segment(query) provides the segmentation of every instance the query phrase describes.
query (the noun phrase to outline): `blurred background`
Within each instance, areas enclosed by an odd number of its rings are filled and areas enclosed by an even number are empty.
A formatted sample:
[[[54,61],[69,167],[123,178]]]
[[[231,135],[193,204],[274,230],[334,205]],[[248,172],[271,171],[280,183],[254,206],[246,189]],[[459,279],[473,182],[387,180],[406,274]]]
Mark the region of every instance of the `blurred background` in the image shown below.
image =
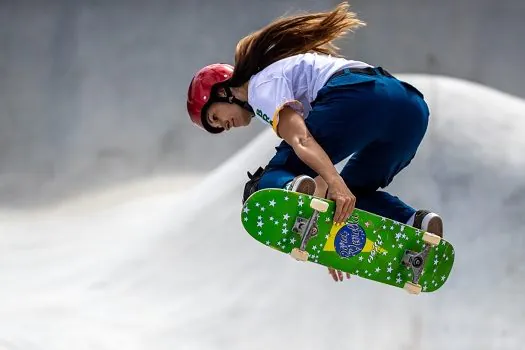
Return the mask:
[[[204,134],[190,124],[185,107],[187,87],[194,72],[206,64],[219,61],[232,63],[235,45],[240,38],[284,14],[305,11],[324,11],[336,6],[337,1],[284,0],[250,1],[157,0],[143,1],[2,0],[0,8],[0,205],[22,207],[35,206],[70,197],[88,188],[94,189],[160,174],[206,172],[219,165],[265,128],[257,123],[249,128],[216,137]],[[525,2],[518,0],[443,0],[438,2],[429,0],[373,1],[356,0],[349,4],[368,25],[338,43],[348,57],[384,67],[395,73],[426,73],[450,76],[481,83],[517,96],[525,97],[523,86],[525,49],[519,42],[525,35]]]
[[[188,85],[195,71],[212,62],[232,62],[236,41],[279,16],[305,11],[329,11],[339,2],[324,0],[170,0],[0,0],[0,303],[0,350],[138,349],[142,350],[351,349],[384,350],[522,350],[525,343],[525,234],[525,69],[525,2],[521,0],[355,0],[349,4],[368,25],[337,43],[347,57],[383,67],[423,90],[432,113],[428,133],[413,163],[387,189],[415,207],[435,210],[445,218],[445,235],[455,247],[456,255],[452,276],[438,292],[413,297],[400,290],[355,277],[343,283],[334,283],[322,265],[301,264],[256,242],[243,230],[240,220],[241,196],[247,173],[267,163],[279,141],[261,122],[218,136],[208,135],[190,124],[185,105]]]

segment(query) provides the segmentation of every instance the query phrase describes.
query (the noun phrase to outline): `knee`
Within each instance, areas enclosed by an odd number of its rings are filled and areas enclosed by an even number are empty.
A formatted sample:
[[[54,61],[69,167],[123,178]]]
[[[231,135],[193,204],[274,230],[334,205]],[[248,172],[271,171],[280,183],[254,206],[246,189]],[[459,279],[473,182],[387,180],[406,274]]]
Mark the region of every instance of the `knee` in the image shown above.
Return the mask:
[[[253,175],[248,172],[249,181],[246,182],[243,195],[243,204],[249,196],[255,192],[262,189],[267,188],[282,188],[290,181],[294,178],[295,174],[285,169],[281,168],[275,169],[268,166],[265,168],[259,167]]]
[[[259,188],[259,183],[265,171],[266,170],[261,167],[259,167],[252,175],[249,171],[247,173],[249,180],[246,182],[244,187],[242,203],[244,204],[244,203],[250,196],[252,194],[258,190]]]

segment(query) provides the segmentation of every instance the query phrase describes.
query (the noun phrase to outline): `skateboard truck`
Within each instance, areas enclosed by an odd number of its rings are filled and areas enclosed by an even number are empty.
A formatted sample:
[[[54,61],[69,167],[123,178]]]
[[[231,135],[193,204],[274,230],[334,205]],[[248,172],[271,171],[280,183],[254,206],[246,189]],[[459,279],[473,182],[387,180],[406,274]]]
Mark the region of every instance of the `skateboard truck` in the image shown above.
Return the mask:
[[[301,238],[300,248],[293,248],[290,254],[292,257],[299,261],[307,261],[309,254],[306,250],[306,246],[309,240],[317,234],[318,230],[317,222],[318,222],[320,212],[326,212],[328,208],[328,203],[320,200],[316,198],[313,198],[310,203],[310,206],[313,210],[313,215],[309,218],[297,217],[293,227],[292,231],[299,234]]]
[[[423,237],[423,241],[425,245],[424,249],[420,253],[408,250],[404,254],[402,263],[412,269],[412,281],[406,282],[404,287],[409,293],[414,294],[419,294],[421,291],[421,285],[418,284],[420,278],[422,274],[425,263],[432,247],[439,245],[441,237],[431,233],[424,232]]]

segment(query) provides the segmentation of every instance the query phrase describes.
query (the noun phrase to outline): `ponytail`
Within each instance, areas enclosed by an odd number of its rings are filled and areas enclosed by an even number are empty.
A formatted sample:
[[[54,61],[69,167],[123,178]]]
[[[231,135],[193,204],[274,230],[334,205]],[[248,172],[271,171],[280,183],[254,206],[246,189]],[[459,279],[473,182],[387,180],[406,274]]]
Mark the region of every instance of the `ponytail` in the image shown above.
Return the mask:
[[[310,52],[314,52],[338,56],[338,47],[333,44],[334,40],[355,29],[366,24],[357,18],[356,14],[348,11],[349,5],[345,1],[330,12],[326,12],[298,15],[280,18],[261,29],[245,37],[238,42],[235,53],[235,68],[229,84],[234,87],[241,86],[250,79],[250,77],[278,60],[298,54]]]

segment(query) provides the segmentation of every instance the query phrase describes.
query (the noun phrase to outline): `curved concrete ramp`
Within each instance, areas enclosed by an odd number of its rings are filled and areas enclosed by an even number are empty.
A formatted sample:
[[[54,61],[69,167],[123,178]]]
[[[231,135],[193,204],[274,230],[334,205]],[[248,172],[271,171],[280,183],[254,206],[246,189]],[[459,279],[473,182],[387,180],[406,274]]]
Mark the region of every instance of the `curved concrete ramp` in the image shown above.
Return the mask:
[[[333,282],[324,267],[297,262],[284,255],[260,245],[243,231],[240,220],[241,192],[248,171],[266,163],[278,141],[271,131],[265,132],[244,149],[198,184],[194,192],[187,196],[167,195],[127,201],[102,210],[71,215],[60,213],[19,215],[5,218],[0,225],[0,277],[0,349],[216,349],[220,350],[269,349],[458,349],[521,349],[525,341],[525,266],[525,102],[482,86],[449,78],[410,75],[405,77],[424,90],[433,112],[429,134],[411,167],[398,176],[389,190],[413,205],[439,211],[445,218],[446,236],[456,247],[456,266],[444,288],[434,293],[417,296],[358,278],[342,283]]]

